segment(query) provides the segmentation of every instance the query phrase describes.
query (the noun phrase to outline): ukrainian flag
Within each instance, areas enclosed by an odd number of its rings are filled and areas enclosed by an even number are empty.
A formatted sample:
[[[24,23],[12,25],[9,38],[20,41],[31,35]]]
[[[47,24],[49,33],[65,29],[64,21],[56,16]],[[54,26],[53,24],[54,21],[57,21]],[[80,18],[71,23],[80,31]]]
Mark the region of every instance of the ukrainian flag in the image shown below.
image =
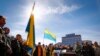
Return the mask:
[[[51,40],[52,41],[56,42],[56,36],[52,33],[46,29],[44,33],[44,38],[47,39]]]
[[[34,47],[35,43],[35,32],[34,19],[34,15],[31,14],[29,21],[26,28],[26,32],[28,32],[27,41],[26,40],[26,45],[32,48]]]
[[[33,49],[35,46],[35,28],[34,19],[34,15],[32,13],[34,9],[35,3],[36,2],[34,2],[31,13],[31,15],[28,22],[26,29],[26,33],[27,31],[28,33],[26,44],[27,46]]]

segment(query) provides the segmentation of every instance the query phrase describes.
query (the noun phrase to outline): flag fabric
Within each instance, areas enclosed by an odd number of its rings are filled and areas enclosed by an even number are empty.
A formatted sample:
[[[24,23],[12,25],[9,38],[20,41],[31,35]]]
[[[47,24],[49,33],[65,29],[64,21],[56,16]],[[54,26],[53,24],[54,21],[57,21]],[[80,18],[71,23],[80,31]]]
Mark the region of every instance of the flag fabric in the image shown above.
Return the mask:
[[[31,13],[28,23],[26,28],[26,32],[28,32],[27,39],[25,43],[27,45],[26,49],[30,54],[31,55],[33,56],[33,54],[35,47],[35,28],[34,19],[34,15],[32,14],[35,4],[35,2],[34,2]]]
[[[31,48],[34,48],[35,42],[35,31],[34,20],[34,16],[35,15],[31,14],[28,24],[26,28],[26,32],[28,32],[28,34],[26,44],[28,46]]]
[[[44,33],[44,38],[47,39],[51,40],[52,41],[56,42],[56,36],[52,33],[46,29]]]

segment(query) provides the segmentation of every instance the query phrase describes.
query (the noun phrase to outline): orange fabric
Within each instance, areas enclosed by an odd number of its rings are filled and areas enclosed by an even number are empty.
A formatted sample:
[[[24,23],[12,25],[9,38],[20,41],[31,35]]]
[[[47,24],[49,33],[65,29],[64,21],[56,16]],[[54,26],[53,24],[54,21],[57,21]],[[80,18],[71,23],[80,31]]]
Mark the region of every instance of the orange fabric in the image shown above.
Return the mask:
[[[42,53],[40,46],[38,46],[38,56],[41,56],[41,51]]]

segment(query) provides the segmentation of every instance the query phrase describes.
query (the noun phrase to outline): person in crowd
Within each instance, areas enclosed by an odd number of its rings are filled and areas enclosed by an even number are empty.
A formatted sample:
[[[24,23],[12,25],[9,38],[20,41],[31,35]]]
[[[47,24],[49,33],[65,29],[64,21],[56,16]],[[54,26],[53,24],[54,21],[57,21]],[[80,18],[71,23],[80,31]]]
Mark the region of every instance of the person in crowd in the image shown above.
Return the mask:
[[[11,45],[13,53],[13,55],[11,56],[29,56],[26,50],[25,50],[22,38],[23,37],[19,34],[17,34],[15,39],[11,41]]]
[[[20,50],[21,48],[20,52],[21,50],[21,56],[30,56],[28,52],[25,48],[24,42],[21,35],[19,34],[17,34],[16,38],[18,41],[20,45]]]
[[[11,45],[13,53],[12,56],[21,56],[21,47],[19,42],[22,42],[20,40],[22,39],[19,39],[20,37],[19,33],[18,35],[17,33],[16,38],[11,41]]]
[[[40,41],[36,47],[35,52],[34,50],[33,56],[43,56],[43,51]]]
[[[46,56],[46,48],[44,44],[42,45],[43,55],[44,56]]]
[[[46,45],[46,56],[49,56],[49,51],[50,53],[49,47],[50,46]]]
[[[3,27],[6,23],[5,19],[6,21],[5,17],[0,15],[0,27],[3,28]]]
[[[3,34],[5,34],[3,28],[4,25],[6,24],[5,17],[0,15],[0,42],[4,42],[5,40],[4,39],[5,35]]]
[[[68,51],[70,52],[74,49],[73,48],[70,44],[68,47]]]
[[[94,46],[93,47],[95,52],[95,56],[100,56],[100,47],[97,42],[94,42]]]
[[[54,48],[52,44],[48,44],[50,45],[47,47],[47,55],[45,56],[54,56],[54,53],[53,52]]]
[[[5,31],[5,35],[7,38],[8,44],[11,45],[11,39],[9,33],[10,33],[10,29],[8,27],[4,27],[3,30]]]
[[[82,55],[85,56],[95,56],[93,47],[91,46],[93,45],[89,45],[88,42],[86,42],[83,44],[82,51]]]
[[[7,55],[11,56],[12,52],[11,43],[11,36],[9,35],[10,31],[11,30],[7,27],[4,27],[3,29],[5,32],[6,41],[6,45],[9,47],[5,50],[7,50],[6,54],[7,52]]]
[[[6,51],[7,46],[6,43],[6,39],[5,34],[3,28],[6,23],[5,19],[6,21],[5,17],[0,15],[0,56],[7,56]]]
[[[46,56],[50,56],[50,52],[49,54],[50,51],[49,46],[46,45]]]
[[[60,56],[61,48],[60,50],[60,45],[55,45],[54,48],[54,53],[55,51],[54,56]]]
[[[82,47],[80,43],[78,42],[76,42],[75,49],[74,49],[76,53],[76,56],[81,56],[81,51]]]

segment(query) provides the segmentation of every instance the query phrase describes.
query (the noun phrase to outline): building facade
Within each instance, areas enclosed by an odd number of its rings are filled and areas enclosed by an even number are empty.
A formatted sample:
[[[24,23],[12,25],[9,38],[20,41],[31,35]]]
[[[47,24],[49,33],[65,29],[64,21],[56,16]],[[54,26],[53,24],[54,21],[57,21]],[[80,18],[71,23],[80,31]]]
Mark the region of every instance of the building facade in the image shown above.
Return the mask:
[[[66,36],[64,37],[62,37],[62,44],[67,45],[75,46],[73,45],[77,42],[83,43],[82,42],[81,35],[75,35],[75,33],[71,33],[73,34],[66,34]]]

